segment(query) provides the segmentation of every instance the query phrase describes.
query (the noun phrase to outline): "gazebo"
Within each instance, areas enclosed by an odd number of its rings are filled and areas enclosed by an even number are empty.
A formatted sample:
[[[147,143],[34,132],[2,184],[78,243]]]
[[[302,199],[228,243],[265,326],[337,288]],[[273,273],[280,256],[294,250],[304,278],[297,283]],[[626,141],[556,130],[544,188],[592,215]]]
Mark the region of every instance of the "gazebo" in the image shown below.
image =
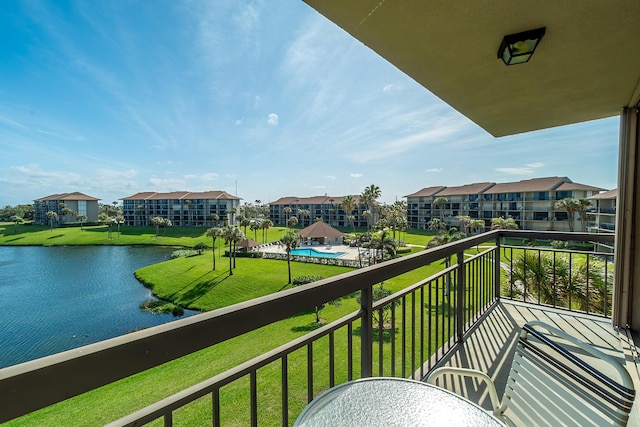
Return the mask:
[[[251,239],[245,239],[237,243],[237,245],[240,251],[247,252],[255,247],[260,246],[260,243],[257,242]]]
[[[300,231],[299,235],[304,238],[306,243],[310,245],[317,244],[321,245],[324,244],[331,245],[338,244],[342,244],[343,233],[329,225],[321,221],[318,221]]]

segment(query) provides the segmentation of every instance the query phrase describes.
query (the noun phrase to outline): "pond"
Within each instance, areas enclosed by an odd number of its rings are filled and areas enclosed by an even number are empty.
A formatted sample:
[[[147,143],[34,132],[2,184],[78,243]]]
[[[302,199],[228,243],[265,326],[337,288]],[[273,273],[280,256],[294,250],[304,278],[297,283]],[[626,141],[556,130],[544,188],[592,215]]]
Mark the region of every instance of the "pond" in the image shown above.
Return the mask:
[[[0,368],[12,365],[122,335],[143,328],[156,326],[179,318],[169,314],[153,314],[139,310],[140,304],[152,298],[151,292],[136,280],[133,273],[138,268],[169,259],[172,249],[153,247],[102,246],[94,247],[0,247],[0,305]],[[193,311],[186,311],[184,317],[198,313]]]

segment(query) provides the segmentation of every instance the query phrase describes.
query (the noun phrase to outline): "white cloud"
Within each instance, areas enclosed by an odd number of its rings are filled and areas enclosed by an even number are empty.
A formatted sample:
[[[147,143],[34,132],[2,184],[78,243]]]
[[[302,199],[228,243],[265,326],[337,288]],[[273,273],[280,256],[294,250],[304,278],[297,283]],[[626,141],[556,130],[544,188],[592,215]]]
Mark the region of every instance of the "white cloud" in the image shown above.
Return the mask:
[[[535,170],[544,166],[544,164],[540,162],[532,163],[519,167],[512,167],[496,168],[496,171],[512,175],[531,175],[535,173]]]
[[[268,124],[271,126],[277,126],[279,121],[279,119],[278,115],[274,113],[270,113],[269,115],[268,113]]]
[[[434,173],[442,172],[444,170],[441,168],[429,168],[431,169],[426,169],[425,172]]]
[[[359,178],[363,177],[363,174],[361,173],[352,173],[351,172],[350,177],[355,178]]]
[[[96,177],[98,180],[107,179],[111,180],[124,178],[129,179],[133,178],[138,175],[138,171],[131,169],[126,170],[106,169],[98,169],[96,172]]]
[[[164,178],[150,177],[148,180],[148,185],[155,191],[159,191],[163,192],[168,191],[178,191],[186,189],[186,181],[182,178],[171,177],[169,178]]]
[[[332,175],[325,176],[326,179],[332,180],[336,180],[336,177]]]
[[[205,173],[199,178],[203,181],[212,182],[212,181],[216,181],[219,176],[217,173]]]

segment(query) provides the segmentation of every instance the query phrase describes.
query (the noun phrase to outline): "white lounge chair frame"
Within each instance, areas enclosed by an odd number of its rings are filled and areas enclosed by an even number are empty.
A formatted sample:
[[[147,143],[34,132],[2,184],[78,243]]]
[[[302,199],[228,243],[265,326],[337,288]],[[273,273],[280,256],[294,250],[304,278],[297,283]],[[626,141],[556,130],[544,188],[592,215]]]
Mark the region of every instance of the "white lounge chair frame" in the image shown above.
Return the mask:
[[[486,382],[494,415],[509,425],[550,425],[555,426],[568,425],[623,426],[627,423],[635,395],[632,379],[626,370],[616,359],[552,326],[539,321],[533,321],[524,326],[520,334],[505,391],[501,401],[490,377],[484,373],[473,369],[446,367],[435,369],[427,378],[427,382],[436,385],[438,378],[448,374],[473,377]],[[621,384],[608,377],[552,339],[548,335],[559,337],[613,367],[620,377]],[[535,327],[547,330],[548,334],[543,334]]]

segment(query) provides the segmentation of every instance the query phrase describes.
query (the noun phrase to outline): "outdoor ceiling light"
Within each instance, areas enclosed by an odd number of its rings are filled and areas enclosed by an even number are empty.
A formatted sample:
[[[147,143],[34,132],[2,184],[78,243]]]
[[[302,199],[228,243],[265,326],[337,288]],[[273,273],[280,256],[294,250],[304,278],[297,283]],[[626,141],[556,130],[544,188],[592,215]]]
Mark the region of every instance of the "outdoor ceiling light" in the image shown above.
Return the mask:
[[[498,58],[501,58],[506,65],[513,65],[528,62],[545,33],[546,28],[542,27],[537,29],[505,36],[498,51]]]

